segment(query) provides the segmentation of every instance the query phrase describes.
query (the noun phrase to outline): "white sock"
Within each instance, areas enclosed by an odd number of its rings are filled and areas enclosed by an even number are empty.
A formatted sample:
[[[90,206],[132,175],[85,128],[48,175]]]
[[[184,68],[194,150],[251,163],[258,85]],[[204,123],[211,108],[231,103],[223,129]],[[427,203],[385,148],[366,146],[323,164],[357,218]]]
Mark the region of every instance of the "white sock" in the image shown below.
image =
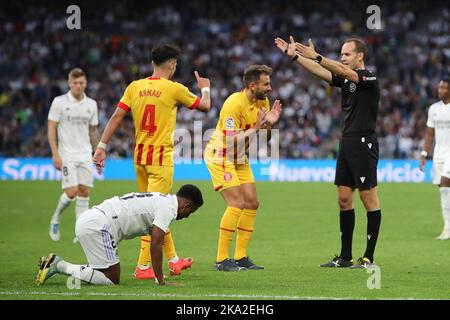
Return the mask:
[[[77,279],[81,280],[90,284],[103,285],[114,285],[114,283],[108,278],[106,276],[103,272],[99,271],[87,266],[83,265],[75,265],[62,260],[57,264],[57,268],[58,272],[71,276]]]
[[[450,230],[450,187],[440,187],[442,213],[444,221],[444,229],[446,230]]]
[[[51,219],[53,223],[59,223],[61,215],[64,209],[70,205],[70,203],[74,201],[74,199],[70,199],[66,194],[67,193],[63,192],[58,201],[58,203],[55,211]]]
[[[177,256],[173,257],[173,258],[169,260],[169,262],[176,263],[179,261],[179,257]]]
[[[76,199],[76,211],[75,209],[76,215],[76,220],[78,220],[79,216],[85,211],[89,209],[89,197],[83,197],[77,196]]]

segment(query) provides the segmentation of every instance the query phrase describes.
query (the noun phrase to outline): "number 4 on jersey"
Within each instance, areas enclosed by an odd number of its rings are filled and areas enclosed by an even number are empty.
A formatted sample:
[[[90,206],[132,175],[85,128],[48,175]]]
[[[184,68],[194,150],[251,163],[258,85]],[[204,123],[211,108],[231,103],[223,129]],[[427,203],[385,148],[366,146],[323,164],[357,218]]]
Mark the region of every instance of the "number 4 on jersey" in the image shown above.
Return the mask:
[[[153,105],[147,104],[145,107],[143,116],[141,124],[141,131],[146,132],[147,132],[148,136],[150,137],[154,136],[155,133],[157,129],[157,127],[155,123],[155,115],[156,111],[155,109],[155,105]]]

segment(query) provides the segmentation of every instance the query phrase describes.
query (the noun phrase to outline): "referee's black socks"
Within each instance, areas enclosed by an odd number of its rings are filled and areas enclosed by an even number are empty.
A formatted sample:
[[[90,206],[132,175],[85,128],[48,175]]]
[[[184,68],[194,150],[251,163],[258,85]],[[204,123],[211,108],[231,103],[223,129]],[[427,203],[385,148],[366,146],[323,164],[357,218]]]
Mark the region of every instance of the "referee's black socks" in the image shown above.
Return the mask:
[[[367,245],[364,257],[370,259],[371,262],[374,262],[374,254],[375,248],[377,241],[378,236],[381,222],[381,209],[373,211],[367,211]]]
[[[340,258],[347,260],[352,260],[352,240],[355,223],[355,213],[354,209],[350,209],[352,210],[340,211],[340,220],[341,242],[341,249]]]

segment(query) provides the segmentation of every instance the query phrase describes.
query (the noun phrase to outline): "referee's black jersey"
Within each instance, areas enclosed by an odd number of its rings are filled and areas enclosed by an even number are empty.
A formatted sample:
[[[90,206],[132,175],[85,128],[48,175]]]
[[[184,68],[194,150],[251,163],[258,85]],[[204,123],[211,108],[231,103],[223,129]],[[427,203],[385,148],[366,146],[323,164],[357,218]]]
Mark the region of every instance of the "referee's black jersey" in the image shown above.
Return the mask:
[[[340,87],[342,92],[342,108],[344,115],[344,122],[342,132],[343,137],[350,136],[357,136],[371,134],[375,134],[378,106],[380,95],[379,83],[375,74],[367,70],[355,70],[359,78],[358,85],[342,77],[334,75],[332,77],[331,86]]]

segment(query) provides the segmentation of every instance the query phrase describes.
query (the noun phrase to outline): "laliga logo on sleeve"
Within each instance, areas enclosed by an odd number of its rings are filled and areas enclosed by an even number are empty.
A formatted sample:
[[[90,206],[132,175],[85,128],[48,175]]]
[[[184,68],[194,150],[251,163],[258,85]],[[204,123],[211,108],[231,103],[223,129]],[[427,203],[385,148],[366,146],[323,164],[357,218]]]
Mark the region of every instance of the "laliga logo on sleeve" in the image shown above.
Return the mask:
[[[355,92],[356,88],[356,85],[353,83],[351,83],[349,87],[349,91],[352,93]]]
[[[226,120],[226,129],[234,129],[234,119],[232,117],[228,117]]]

